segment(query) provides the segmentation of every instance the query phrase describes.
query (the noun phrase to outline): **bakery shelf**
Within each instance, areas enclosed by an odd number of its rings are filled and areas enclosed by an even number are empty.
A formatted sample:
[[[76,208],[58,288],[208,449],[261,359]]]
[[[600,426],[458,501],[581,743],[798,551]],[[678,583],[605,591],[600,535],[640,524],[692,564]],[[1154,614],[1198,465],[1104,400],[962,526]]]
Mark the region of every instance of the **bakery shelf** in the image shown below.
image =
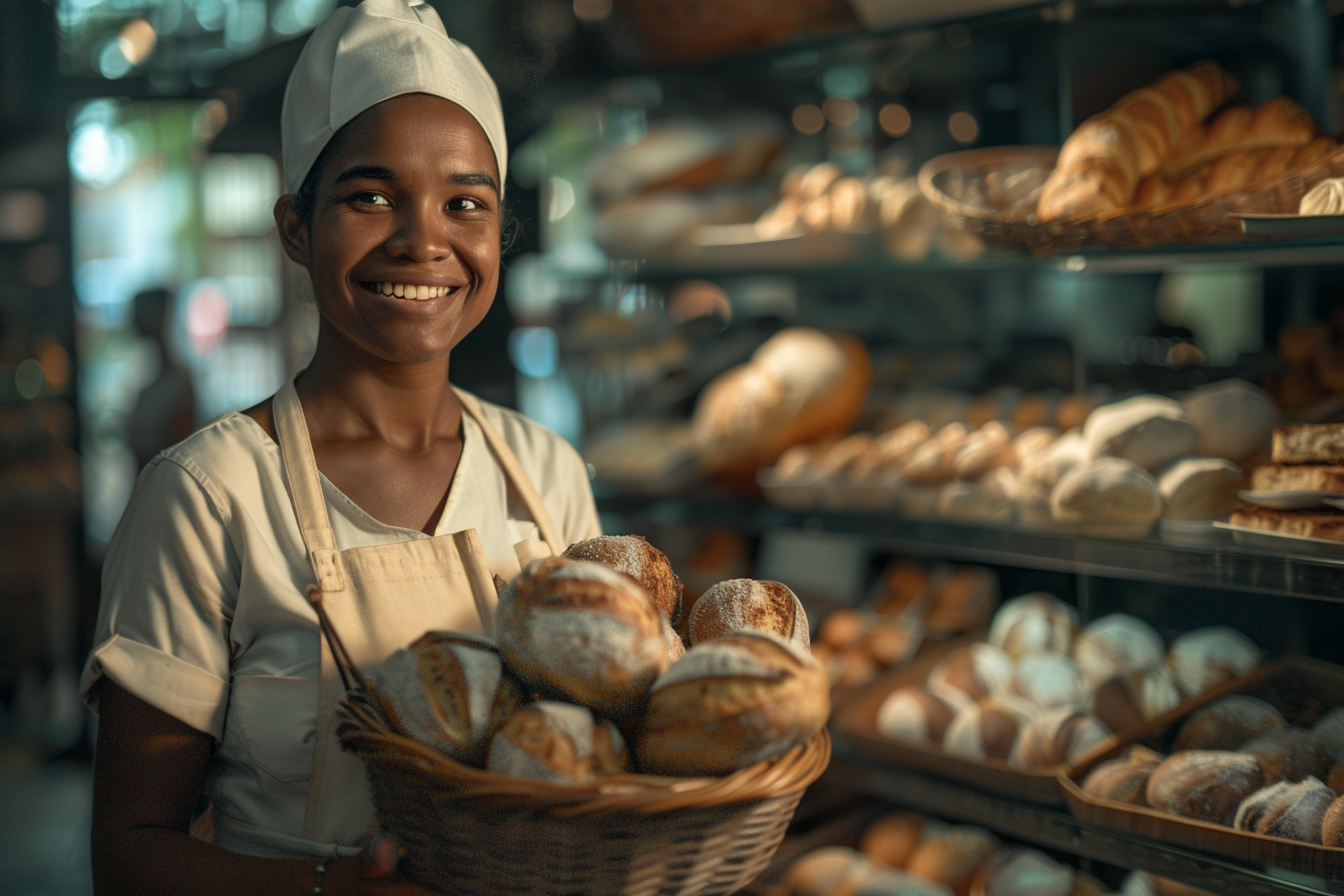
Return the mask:
[[[598,510],[628,522],[632,531],[641,531],[641,525],[676,524],[730,528],[754,534],[771,529],[796,529],[854,537],[870,548],[910,555],[1205,588],[1217,588],[1344,603],[1344,550],[1336,557],[1281,553],[1228,543],[1194,546],[1171,544],[1155,538],[1126,541],[994,526],[981,526],[941,520],[915,520],[882,514],[824,511],[789,511],[748,498],[696,497],[624,497],[601,495]]]
[[[928,775],[882,765],[847,746],[842,735],[837,735],[831,765],[816,786],[840,788],[872,796],[912,810],[924,812],[950,820],[978,824],[1011,838],[1120,867],[1137,869],[1221,893],[1257,896],[1272,894],[1324,894],[1331,891],[1319,888],[1325,882],[1314,879],[1281,877],[1267,869],[1252,868],[1190,850],[1085,824],[1062,810],[1020,803]]]

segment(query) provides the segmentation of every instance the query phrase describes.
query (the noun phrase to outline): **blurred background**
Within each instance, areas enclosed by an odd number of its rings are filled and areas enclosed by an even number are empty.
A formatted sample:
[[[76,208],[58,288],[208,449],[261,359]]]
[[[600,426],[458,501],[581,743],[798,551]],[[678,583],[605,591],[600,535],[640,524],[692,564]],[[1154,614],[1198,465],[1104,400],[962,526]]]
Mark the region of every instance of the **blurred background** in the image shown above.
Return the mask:
[[[1211,55],[1236,74],[1253,102],[1289,93],[1331,134],[1341,123],[1337,0],[1186,2],[963,0],[703,0],[431,0],[453,37],[473,47],[501,88],[510,142],[508,201],[521,223],[492,312],[454,356],[454,381],[486,399],[517,408],[584,448],[595,467],[607,531],[655,531],[691,586],[754,570],[759,551],[787,564],[791,548],[746,527],[688,522],[658,496],[734,492],[695,473],[687,421],[704,386],[786,325],[815,325],[860,335],[872,356],[876,395],[970,396],[1171,391],[1233,376],[1268,383],[1282,366],[1274,342],[1282,327],[1330,317],[1340,287],[1338,245],[1306,242],[1271,256],[1207,253],[1175,258],[1105,252],[1042,264],[1028,254],[994,250],[923,200],[912,179],[922,163],[953,150],[1012,144],[1057,144],[1079,121],[1172,68]],[[203,423],[266,398],[312,354],[317,320],[306,279],[281,254],[270,213],[280,189],[278,120],[285,81],[308,33],[338,0],[4,0],[0,13],[0,894],[88,894],[87,807],[95,724],[75,690],[96,617],[101,559],[144,462]],[[823,597],[855,601],[881,566],[867,556],[842,579],[813,584]],[[785,209],[782,197],[809,190],[832,197],[819,213]],[[1311,613],[1282,624],[1284,642],[1309,643]],[[1301,407],[1331,394],[1317,383],[1303,394],[1275,393],[1283,407]],[[1197,344],[1199,364],[1173,363],[1172,347]],[[815,562],[846,564],[839,547]],[[848,201],[836,183],[860,184]]]

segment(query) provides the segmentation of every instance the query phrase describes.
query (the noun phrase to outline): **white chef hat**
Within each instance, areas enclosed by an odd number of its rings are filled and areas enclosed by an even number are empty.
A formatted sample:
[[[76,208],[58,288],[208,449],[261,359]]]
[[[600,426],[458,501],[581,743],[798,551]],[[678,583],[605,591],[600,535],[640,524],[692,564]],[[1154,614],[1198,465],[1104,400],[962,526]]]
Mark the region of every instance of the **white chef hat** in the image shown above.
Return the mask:
[[[501,191],[506,170],[507,146],[501,104],[496,86],[476,55],[467,47],[450,39],[436,11],[423,0],[365,0],[357,6],[336,8],[312,33],[290,76],[283,101],[281,129],[285,190],[296,194],[312,166],[336,130],[382,100],[409,93],[422,93],[443,97],[461,106],[478,121],[496,153]]]

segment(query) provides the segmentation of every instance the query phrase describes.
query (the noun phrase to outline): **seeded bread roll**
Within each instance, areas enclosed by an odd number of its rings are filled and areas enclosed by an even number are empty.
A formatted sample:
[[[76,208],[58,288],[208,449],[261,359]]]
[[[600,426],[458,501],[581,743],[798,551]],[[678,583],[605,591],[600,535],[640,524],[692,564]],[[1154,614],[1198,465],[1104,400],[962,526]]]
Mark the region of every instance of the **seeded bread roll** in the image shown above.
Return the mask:
[[[1172,643],[1168,652],[1167,663],[1175,676],[1177,685],[1187,698],[1194,698],[1228,681],[1248,674],[1261,664],[1263,657],[1258,647],[1239,631],[1225,626],[1214,626],[1192,630],[1177,637]]]
[[[1311,731],[1297,728],[1287,728],[1268,731],[1255,737],[1240,747],[1238,751],[1257,757],[1264,771],[1267,785],[1283,781],[1298,781],[1310,777],[1320,780],[1328,777],[1332,764],[1325,742]]]
[[[791,896],[852,896],[859,884],[872,870],[871,862],[861,853],[849,847],[837,846],[824,846],[807,852],[791,864],[782,881],[783,889]]]
[[[1344,847],[1344,797],[1343,795],[1330,804],[1323,818],[1322,827],[1322,844],[1329,847]]]
[[[653,685],[637,751],[640,768],[647,773],[674,775],[719,775],[783,754],[793,746],[807,743],[824,725],[829,713],[829,682],[823,669],[806,653],[774,635],[740,631],[693,647]]]
[[[540,701],[519,708],[509,717],[490,743],[487,768],[509,776],[563,784],[587,784],[602,776],[629,770],[628,754],[620,733],[611,722],[595,719],[586,707],[554,701]]]
[[[999,841],[992,834],[978,827],[964,825],[953,827],[944,834],[926,840],[915,851],[906,870],[915,875],[947,885],[959,896],[968,894],[972,880],[981,867],[987,863],[999,846]]]
[[[1146,805],[1145,793],[1148,780],[1153,772],[1165,759],[1163,755],[1139,745],[1131,745],[1118,757],[1099,764],[1092,769],[1082,783],[1082,790],[1093,797],[1137,805]]]
[[[1074,892],[1076,873],[1074,869],[1060,863],[1033,849],[1017,847],[999,850],[977,874],[971,892],[985,896],[1071,896]]]
[[[687,627],[690,645],[698,645],[735,631],[752,630],[774,634],[806,650],[810,645],[808,620],[801,603],[791,590],[782,583],[741,578],[724,581],[709,588],[693,605]]]
[[[1033,653],[1069,653],[1078,629],[1078,618],[1075,609],[1046,592],[1033,592],[1018,596],[1004,603],[995,614],[988,636],[988,643],[1003,650],[1014,659]]]
[[[1084,701],[1087,692],[1075,661],[1067,656],[1056,654],[1034,654],[1023,657],[1017,664],[1010,691],[1045,709],[1076,706]]]
[[[1112,738],[1112,733],[1103,722],[1088,712],[1069,707],[1045,711],[1036,715],[1026,727],[1009,759],[1011,765],[1030,768],[1050,768],[1074,764],[1090,751]]]
[[[925,836],[926,820],[922,815],[910,812],[894,811],[877,818],[864,829],[859,842],[859,850],[876,864],[893,868],[904,868]]]
[[[1126,459],[1147,470],[1154,470],[1193,452],[1196,440],[1196,429],[1193,419],[1180,403],[1172,399],[1154,395],[1141,395],[1098,408],[1090,414],[1083,428],[1083,434],[1093,457],[1113,457]]]
[[[1093,688],[1116,673],[1141,672],[1161,665],[1165,658],[1165,645],[1160,635],[1146,622],[1130,614],[1116,613],[1101,618],[1089,624],[1080,634],[1074,646],[1074,656],[1087,687]]]
[[[988,644],[975,643],[951,652],[936,664],[927,676],[926,685],[931,693],[959,709],[968,707],[987,697],[1005,694],[1011,685],[1014,668],[1013,661],[1004,651]]]
[[[532,690],[586,706],[610,718],[628,717],[642,709],[652,683],[668,668],[668,623],[644,588],[632,578],[597,562],[551,557],[533,562],[500,593],[496,619],[496,640],[506,665]]]
[[[1007,761],[1013,753],[1021,735],[1037,711],[1035,706],[1020,698],[1005,695],[988,699],[960,711],[949,726],[942,745],[943,751],[948,754],[977,761],[992,759]]]
[[[1261,699],[1240,695],[1232,695],[1215,701],[1192,714],[1183,722],[1177,733],[1173,746],[1175,750],[1236,750],[1254,738],[1268,731],[1287,728],[1286,723],[1281,713],[1271,705]]]
[[[879,707],[875,722],[877,730],[884,735],[901,741],[941,745],[947,729],[956,713],[956,707],[922,688],[914,686],[905,686],[889,694]]]
[[[598,562],[631,576],[645,588],[661,611],[666,614],[674,627],[679,624],[682,610],[683,585],[674,573],[666,555],[639,535],[600,536],[570,545],[563,553],[566,558]]]
[[[524,692],[515,679],[505,671],[498,651],[490,641],[474,635],[452,632],[428,632],[405,649],[394,652],[379,668],[373,681],[383,711],[399,731],[461,762],[479,767],[491,738],[513,711],[524,702]]]
[[[1181,702],[1181,696],[1168,669],[1164,665],[1147,671],[1115,674],[1098,684],[1091,695],[1091,710],[1117,733],[1128,731],[1177,707]]]
[[[1154,769],[1147,784],[1145,796],[1149,806],[1182,816],[1230,826],[1238,807],[1245,798],[1263,786],[1264,778],[1258,761],[1252,756],[1224,751],[1204,750],[1189,750],[1175,753]]]
[[[1162,513],[1162,502],[1157,482],[1147,470],[1127,458],[1102,456],[1076,466],[1062,476],[1051,495],[1049,507],[1056,522],[1077,528],[1081,533],[1101,537],[1133,538],[1146,536]]]
[[[1313,776],[1295,783],[1284,780],[1260,789],[1246,798],[1238,808],[1232,825],[1237,829],[1315,844],[1321,843],[1324,816],[1336,797],[1335,793]]]

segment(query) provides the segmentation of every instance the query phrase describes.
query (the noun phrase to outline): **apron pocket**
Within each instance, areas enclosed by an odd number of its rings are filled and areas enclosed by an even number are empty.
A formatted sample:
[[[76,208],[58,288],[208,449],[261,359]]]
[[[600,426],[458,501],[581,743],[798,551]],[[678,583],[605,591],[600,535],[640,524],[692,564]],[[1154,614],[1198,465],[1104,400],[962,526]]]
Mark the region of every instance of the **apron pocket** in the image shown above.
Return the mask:
[[[284,783],[297,783],[310,778],[316,734],[320,682],[316,679],[275,676],[234,675],[230,700],[229,721],[236,724],[242,741],[256,766],[267,774]]]

